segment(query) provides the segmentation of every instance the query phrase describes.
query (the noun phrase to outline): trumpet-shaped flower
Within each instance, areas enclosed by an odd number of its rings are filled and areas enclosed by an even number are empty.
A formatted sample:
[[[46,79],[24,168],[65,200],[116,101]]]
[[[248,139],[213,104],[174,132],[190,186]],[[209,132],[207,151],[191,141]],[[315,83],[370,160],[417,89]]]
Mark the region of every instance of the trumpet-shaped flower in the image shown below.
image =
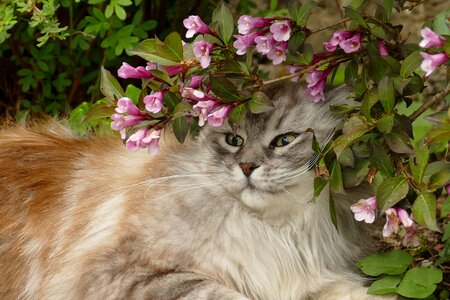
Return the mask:
[[[357,34],[352,37],[348,39],[346,39],[340,42],[339,45],[344,51],[346,53],[352,53],[357,51],[361,48],[361,44],[360,43],[362,39],[361,35]]]
[[[183,24],[186,29],[189,29],[186,33],[186,38],[190,38],[194,36],[194,35],[198,33],[205,34],[213,34],[209,27],[203,22],[199,16],[193,15],[183,20]]]
[[[273,38],[273,34],[268,34],[270,35],[262,36],[257,36],[254,40],[256,44],[256,51],[262,54],[267,54],[273,49],[275,45],[275,41]]]
[[[445,63],[449,58],[445,53],[429,54],[424,52],[420,52],[421,56],[422,56],[423,60],[420,66],[420,67],[424,72],[425,70],[425,76],[429,76],[433,71],[441,65]]]
[[[279,64],[286,60],[287,42],[281,42],[277,44],[267,53],[267,57],[273,61],[271,62],[275,65]]]
[[[429,48],[435,46],[443,46],[443,42],[445,39],[441,36],[437,34],[427,27],[423,28],[420,33],[423,39],[420,41],[419,46],[423,48]]]
[[[332,52],[336,51],[337,47],[338,47],[339,43],[350,38],[353,34],[352,32],[347,30],[342,30],[344,31],[336,31],[333,35],[329,42],[327,42],[323,43],[325,48],[328,52]]]
[[[158,91],[158,92],[153,93],[144,97],[143,101],[145,105],[146,110],[152,113],[156,113],[160,112],[163,106],[163,97],[164,93],[162,91]]]
[[[375,219],[376,214],[377,202],[375,197],[371,197],[367,199],[362,199],[357,202],[350,207],[351,209],[354,214],[354,218],[358,221],[363,221],[366,223],[373,223]]]
[[[209,114],[207,117],[208,123],[209,124],[214,127],[219,127],[223,125],[225,120],[228,116],[232,108],[232,107],[230,104],[229,106],[225,106],[214,112]]]
[[[146,135],[146,137],[142,139],[142,143],[146,149],[147,147],[148,149],[149,154],[153,156],[157,154],[159,146],[159,143],[161,132],[160,128],[155,130],[151,131],[151,133]]]
[[[127,63],[123,62],[121,67],[119,68],[118,72],[118,76],[125,79],[130,78],[139,78],[137,79],[144,78],[150,78],[154,76],[148,71],[146,67],[140,66],[135,68],[130,65]]]
[[[194,54],[199,60],[202,67],[202,68],[206,68],[210,65],[211,59],[211,58],[210,54],[213,48],[213,43],[202,40],[203,41],[196,42],[194,45]]]
[[[208,115],[208,114],[218,106],[218,102],[211,100],[205,100],[207,101],[202,101],[196,102],[198,103],[193,106],[193,115],[199,117],[199,123],[198,123],[200,127],[204,126],[205,122],[207,121]]]
[[[264,27],[270,24],[271,20],[269,19],[264,18],[260,17],[253,17],[246,15],[242,15],[238,20],[238,33],[243,35],[247,34],[253,30],[255,29]]]
[[[147,119],[145,117],[139,116],[130,115],[124,116],[120,114],[113,114],[111,117],[113,121],[111,123],[111,127],[113,130],[120,131],[127,127],[133,126]]]
[[[244,35],[235,35],[233,36],[237,39],[236,40],[233,44],[233,46],[237,49],[236,53],[239,55],[243,55],[246,54],[248,47],[249,47],[255,44],[255,41],[256,37],[260,36],[264,33],[262,32],[255,32]]]
[[[141,115],[143,114],[136,105],[132,102],[130,98],[126,97],[121,97],[117,102],[117,106],[115,109],[116,112],[121,113],[126,113],[132,115],[137,115],[135,116]]]
[[[274,34],[273,35],[274,40],[280,42],[289,40],[291,34],[291,30],[290,25],[288,21],[282,21],[280,22],[274,22],[270,27],[270,32]]]
[[[393,233],[397,233],[399,228],[399,221],[396,209],[394,208],[390,208],[385,211],[386,216],[386,222],[383,228],[382,234],[386,237],[390,236]]]
[[[389,56],[389,53],[385,42],[381,40],[378,40],[377,47],[378,45],[378,52],[380,56]]]
[[[318,103],[319,101],[323,101],[325,100],[324,93],[324,89],[329,71],[325,70],[327,71],[312,70],[307,74],[306,78],[306,82],[308,83],[306,91],[310,96],[310,100],[313,102]]]
[[[133,151],[137,151],[142,148],[143,148],[144,145],[143,145],[142,141],[146,136],[149,129],[147,128],[142,128],[144,129],[140,129],[129,137],[126,142],[125,144],[128,150]]]

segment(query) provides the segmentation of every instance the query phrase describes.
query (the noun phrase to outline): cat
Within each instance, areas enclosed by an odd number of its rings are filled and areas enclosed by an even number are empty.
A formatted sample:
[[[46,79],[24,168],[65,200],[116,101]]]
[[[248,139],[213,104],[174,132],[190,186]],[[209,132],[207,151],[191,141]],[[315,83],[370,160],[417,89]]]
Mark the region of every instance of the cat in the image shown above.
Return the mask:
[[[366,233],[353,219],[349,205],[367,194],[371,190],[351,191],[335,197],[339,228],[338,233],[329,216],[328,193],[324,192],[313,202],[314,156],[311,148],[312,134],[306,130],[312,128],[322,147],[341,119],[330,112],[329,106],[349,101],[347,88],[341,87],[326,93],[326,103],[312,103],[305,94],[305,89],[295,82],[265,88],[265,93],[272,99],[274,108],[262,114],[248,115],[238,126],[206,127],[183,144],[178,144],[169,132],[162,136],[159,155],[152,157],[145,151],[129,152],[116,137],[78,137],[68,129],[55,123],[40,126],[5,128],[0,134],[0,256],[0,299],[268,299],[382,299],[366,294],[365,280],[355,269],[355,260],[366,254],[366,246],[370,243]]]

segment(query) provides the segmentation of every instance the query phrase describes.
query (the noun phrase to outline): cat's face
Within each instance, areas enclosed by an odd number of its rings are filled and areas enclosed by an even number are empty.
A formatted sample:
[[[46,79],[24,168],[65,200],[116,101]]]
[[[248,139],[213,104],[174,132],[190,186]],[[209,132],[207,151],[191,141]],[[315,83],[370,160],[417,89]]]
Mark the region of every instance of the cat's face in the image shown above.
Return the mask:
[[[266,93],[274,104],[274,108],[269,112],[253,115],[247,115],[246,119],[234,130],[227,124],[219,128],[209,127],[205,128],[200,137],[223,175],[216,179],[221,183],[224,188],[234,194],[249,206],[259,206],[255,197],[266,198],[271,195],[283,193],[292,186],[299,184],[305,171],[311,167],[309,163],[314,153],[311,148],[313,135],[307,129],[312,128],[318,140],[323,142],[334,129],[339,120],[329,112],[329,103],[313,103],[305,97],[304,89],[293,83],[286,83],[271,89],[266,89]],[[333,98],[338,96],[336,92]],[[345,97],[342,92],[341,98]]]

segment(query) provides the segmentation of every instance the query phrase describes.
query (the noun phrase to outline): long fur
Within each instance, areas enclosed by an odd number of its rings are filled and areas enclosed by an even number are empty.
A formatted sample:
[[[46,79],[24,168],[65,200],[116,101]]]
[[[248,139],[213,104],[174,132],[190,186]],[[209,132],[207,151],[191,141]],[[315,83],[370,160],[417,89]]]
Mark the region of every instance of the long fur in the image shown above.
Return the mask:
[[[294,84],[286,84],[266,91],[274,103],[274,111],[249,117],[238,127],[204,128],[199,136],[179,145],[167,133],[162,139],[160,152],[155,158],[142,151],[135,153],[127,151],[120,141],[111,137],[77,137],[60,125],[8,128],[0,132],[0,269],[2,276],[0,283],[0,299],[279,299],[379,299],[366,295],[365,280],[355,270],[354,261],[366,253],[367,237],[354,223],[349,207],[351,202],[367,196],[367,191],[354,191],[335,196],[338,214],[339,233],[329,218],[328,193],[324,192],[315,203],[311,202],[314,172],[300,172],[312,156],[311,137],[305,130],[312,127],[320,141],[324,140],[340,120],[329,113],[328,104],[316,105],[305,98],[303,90]],[[272,148],[270,144],[275,137],[286,132],[302,133],[289,146]],[[245,138],[243,147],[233,147],[225,143],[225,135],[233,132]],[[344,88],[328,94],[331,103],[346,101],[347,93]],[[251,163],[259,166],[247,179],[238,163]]]

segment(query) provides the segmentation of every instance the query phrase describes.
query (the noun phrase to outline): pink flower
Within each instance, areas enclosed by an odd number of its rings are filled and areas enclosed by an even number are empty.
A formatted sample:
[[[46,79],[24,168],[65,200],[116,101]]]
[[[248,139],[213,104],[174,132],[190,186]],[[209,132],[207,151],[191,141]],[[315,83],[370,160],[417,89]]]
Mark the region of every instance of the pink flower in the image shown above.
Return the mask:
[[[419,242],[418,238],[416,234],[416,228],[414,222],[411,226],[405,227],[405,235],[404,239],[402,243],[405,247],[406,246],[409,244],[414,247],[415,247],[419,246]]]
[[[377,201],[375,197],[371,197],[367,199],[363,199],[359,200],[356,204],[354,204],[350,207],[352,211],[354,214],[355,219],[358,221],[365,221],[365,223],[373,223],[375,219],[377,205]]]
[[[337,47],[341,41],[343,41],[351,37],[354,34],[350,31],[344,30],[342,31],[336,31],[333,35],[329,42],[327,42],[323,43],[325,47],[325,48],[328,52],[332,52],[336,51]]]
[[[291,29],[288,21],[282,21],[280,22],[274,22],[270,27],[270,31],[271,33],[272,31],[274,40],[279,42],[284,41],[288,41],[290,37],[291,31]]]
[[[212,32],[207,25],[203,22],[199,16],[193,15],[183,20],[183,26],[189,30],[186,33],[186,38],[190,38],[194,36],[194,34],[198,33],[207,34],[213,34]]]
[[[296,65],[289,65],[288,68],[288,73],[291,74],[295,73],[301,69],[301,67]],[[291,81],[297,82],[299,80],[299,76],[298,76],[291,78]]]
[[[287,42],[281,42],[276,45],[267,53],[267,57],[273,61],[271,62],[275,65],[279,64],[286,60],[286,55],[285,55],[287,48]]]
[[[429,48],[433,46],[443,46],[443,42],[445,39],[441,36],[437,34],[427,27],[423,28],[420,33],[423,39],[419,44],[420,47],[425,48]]]
[[[135,116],[141,115],[143,114],[136,105],[132,102],[130,98],[126,97],[122,97],[124,98],[120,98],[117,102],[117,106],[115,109],[116,112],[121,113],[127,113],[131,115],[137,115]]]
[[[193,116],[198,116],[199,118],[199,123],[198,123],[200,127],[204,126],[205,122],[207,121],[208,115],[208,114],[218,106],[218,102],[211,100],[208,100],[204,101],[200,101],[196,104],[193,107]]]
[[[412,219],[410,217],[407,211],[401,208],[396,208],[398,219],[399,217],[399,221],[404,225],[402,226],[408,227],[412,226],[414,223]]]
[[[270,34],[266,36],[257,36],[254,40],[256,44],[256,49],[259,53],[263,54],[267,54],[274,48],[275,42],[275,41],[272,34]]]
[[[206,96],[205,93],[199,90],[192,88],[188,87],[184,87],[181,92],[181,96],[190,100],[200,101],[207,100],[205,97]]]
[[[148,128],[142,128],[144,129],[139,129],[136,133],[132,134],[128,139],[125,144],[128,150],[131,151],[136,151],[144,147],[143,146],[142,140],[146,137],[148,130]]]
[[[355,52],[359,50],[361,46],[360,43],[362,39],[361,35],[357,34],[352,37],[348,39],[346,39],[340,42],[339,45],[344,51],[346,53],[351,53]]]
[[[198,75],[193,75],[191,79],[189,85],[190,88],[197,89],[199,87],[200,87],[202,81],[202,77]]]
[[[125,79],[130,78],[150,78],[154,76],[144,67],[140,66],[136,68],[135,68],[131,66],[127,63],[123,62],[121,67],[119,68],[118,72],[118,76]]]
[[[143,101],[145,105],[146,110],[152,113],[156,113],[160,112],[163,106],[163,97],[164,93],[162,91],[158,91],[158,92],[153,93],[144,97]]]
[[[429,76],[436,68],[443,64],[449,59],[447,55],[443,53],[433,54],[429,54],[424,52],[420,52],[421,55],[424,60],[422,62],[420,66],[420,67],[424,72],[425,70],[425,76]]]
[[[306,91],[311,97],[310,98],[311,101],[317,103],[320,101],[324,101],[325,100],[324,93],[324,89],[329,71],[328,70],[324,71],[312,70],[307,74],[306,78],[306,82],[308,83]]]
[[[124,116],[120,114],[113,114],[111,117],[113,121],[111,123],[111,127],[113,130],[120,131],[127,127],[133,126],[147,119],[145,117],[139,116],[130,115]]]
[[[246,15],[244,15],[239,18],[238,23],[238,33],[241,34],[247,34],[254,29],[260,28],[269,25],[271,21],[272,20],[260,17],[253,17]]]
[[[233,36],[237,39],[236,40],[233,44],[233,46],[237,49],[236,53],[239,55],[243,55],[246,54],[248,47],[249,47],[255,44],[255,38],[263,34],[262,30],[261,32],[254,32],[249,34],[243,35],[235,35]]]
[[[445,187],[447,194],[448,195],[450,195],[450,184],[447,184]]]
[[[378,40],[378,52],[380,56],[389,56],[389,54],[388,50],[384,41],[380,40]]]
[[[387,237],[391,235],[393,233],[397,233],[399,228],[399,221],[396,209],[394,208],[390,208],[385,211],[386,216],[386,222],[383,228],[383,236]]]
[[[158,130],[154,130],[144,138],[142,140],[142,146],[143,144],[145,148],[148,148],[149,154],[153,156],[157,154],[159,146],[159,143],[161,131],[159,128]]]
[[[214,127],[219,127],[223,125],[225,120],[230,112],[230,111],[233,106],[231,105],[227,106],[225,106],[208,115],[207,117],[208,123],[209,124]]]
[[[202,67],[203,68],[207,68],[211,62],[211,58],[210,54],[213,48],[213,43],[202,40],[203,41],[196,42],[194,45],[194,54],[199,60]]]

